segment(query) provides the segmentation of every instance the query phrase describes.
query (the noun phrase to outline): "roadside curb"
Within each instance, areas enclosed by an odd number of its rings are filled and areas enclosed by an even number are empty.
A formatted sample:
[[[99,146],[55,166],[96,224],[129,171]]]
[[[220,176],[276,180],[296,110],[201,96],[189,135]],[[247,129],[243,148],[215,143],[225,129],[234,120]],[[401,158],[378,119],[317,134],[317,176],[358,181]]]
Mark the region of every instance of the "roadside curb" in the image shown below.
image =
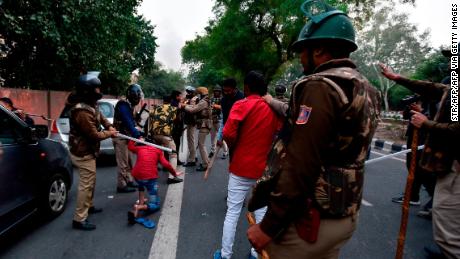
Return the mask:
[[[388,141],[383,140],[374,138],[371,144],[372,148],[389,152],[393,153],[401,151],[406,149],[406,145],[395,144],[394,142]]]

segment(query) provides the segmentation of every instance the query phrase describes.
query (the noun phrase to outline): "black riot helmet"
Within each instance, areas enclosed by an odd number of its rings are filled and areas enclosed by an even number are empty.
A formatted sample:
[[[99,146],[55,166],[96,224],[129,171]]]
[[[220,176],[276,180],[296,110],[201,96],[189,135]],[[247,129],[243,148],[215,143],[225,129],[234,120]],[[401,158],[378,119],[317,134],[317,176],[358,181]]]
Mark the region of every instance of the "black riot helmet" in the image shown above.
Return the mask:
[[[136,84],[133,84],[129,86],[126,93],[126,97],[131,104],[131,105],[135,106],[135,105],[139,104],[140,101],[142,97],[142,90],[140,85]]]
[[[277,96],[281,96],[285,94],[287,89],[286,88],[284,85],[281,85],[279,84],[275,86],[275,92]]]
[[[99,72],[90,72],[80,76],[78,80],[76,88],[76,92],[77,98],[81,101],[90,105],[95,105],[97,101],[102,98],[102,94],[99,89],[101,86],[101,82],[99,78],[98,79]]]

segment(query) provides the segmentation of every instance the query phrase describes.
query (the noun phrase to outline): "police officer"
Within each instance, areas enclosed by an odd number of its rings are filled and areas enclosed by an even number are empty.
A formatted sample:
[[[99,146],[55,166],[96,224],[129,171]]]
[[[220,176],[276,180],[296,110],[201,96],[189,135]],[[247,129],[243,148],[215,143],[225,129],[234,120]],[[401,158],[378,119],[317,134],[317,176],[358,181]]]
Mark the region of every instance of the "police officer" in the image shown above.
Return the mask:
[[[187,167],[196,165],[196,154],[195,143],[196,121],[196,115],[185,110],[184,121],[185,126],[186,124],[186,134],[187,138],[188,150],[187,163],[183,166]],[[195,95],[195,88],[191,86],[186,86],[185,91],[186,89],[186,105],[190,105],[192,106],[198,104],[198,96]]]
[[[70,115],[70,130],[69,143],[72,162],[79,172],[79,181],[76,208],[74,215],[72,226],[76,229],[87,230],[93,230],[97,227],[87,221],[88,213],[96,213],[103,210],[93,207],[93,201],[94,191],[96,180],[96,158],[98,154],[100,146],[100,141],[110,137],[115,137],[117,132],[107,119],[102,115],[96,107],[97,101],[103,97],[100,91],[101,82],[94,73],[80,76],[76,89],[76,94],[72,96],[73,101],[78,102],[72,104]],[[102,125],[106,130],[98,131]]]
[[[250,211],[268,205],[267,213],[261,223],[250,227],[247,232],[249,240],[256,249],[266,249],[271,259],[284,258],[338,258],[339,250],[351,237],[355,229],[362,196],[364,165],[367,150],[377,125],[379,102],[377,92],[357,70],[355,65],[349,58],[349,54],[357,49],[354,28],[348,16],[323,2],[306,1],[302,8],[309,18],[293,47],[299,54],[305,76],[293,84],[287,120],[271,153],[265,174],[256,186],[248,208]],[[285,114],[287,110],[279,110],[278,114]],[[278,102],[272,99],[269,103]]]
[[[276,99],[282,102],[287,104],[289,101],[289,99],[285,97],[286,90],[287,90],[285,86],[283,85],[279,84],[275,86],[275,99]]]
[[[393,72],[389,68],[382,64],[380,65],[384,76],[390,79],[429,100],[439,101],[439,108],[434,118],[430,119],[423,114],[417,111],[412,111],[411,124],[427,133],[425,145],[420,158],[419,165],[423,170],[437,175],[436,185],[434,190],[432,216],[433,220],[433,232],[434,238],[437,244],[441,249],[443,255],[449,259],[460,258],[460,163],[460,153],[458,150],[460,143],[460,123],[451,120],[451,78],[449,77],[444,79],[442,84],[427,81],[411,80]],[[443,256],[438,253],[437,249],[430,247],[425,247],[425,251],[433,258],[442,258]],[[443,54],[448,58],[452,55],[451,51],[442,50]]]
[[[136,127],[136,122],[134,118],[134,107],[139,104],[142,96],[142,90],[139,84],[132,84],[127,88],[126,95],[126,100],[123,99],[118,101],[115,107],[114,122],[115,127],[123,134],[136,138],[139,138],[142,134],[139,128]],[[119,138],[114,138],[113,141],[118,169],[117,186],[117,192],[120,193],[134,192],[136,185],[131,174],[130,155],[128,148],[128,140]]]
[[[210,159],[213,156],[216,151],[217,139],[217,134],[219,130],[221,119],[222,121],[222,108],[221,104],[222,96],[222,87],[218,85],[216,85],[213,89],[213,96],[211,100],[212,112],[212,126],[210,134],[211,136],[211,150],[209,156]],[[222,141],[223,151],[223,159],[225,159],[228,154],[228,147],[226,143]]]
[[[204,87],[197,87],[196,91],[198,99],[197,98],[198,103],[194,105],[185,105],[185,111],[192,114],[196,114],[196,125],[199,131],[198,136],[198,145],[202,161],[202,164],[195,170],[200,171],[206,171],[207,167],[209,163],[209,160],[205,145],[205,141],[206,137],[209,133],[212,125],[211,114],[211,106],[208,94],[208,89]]]

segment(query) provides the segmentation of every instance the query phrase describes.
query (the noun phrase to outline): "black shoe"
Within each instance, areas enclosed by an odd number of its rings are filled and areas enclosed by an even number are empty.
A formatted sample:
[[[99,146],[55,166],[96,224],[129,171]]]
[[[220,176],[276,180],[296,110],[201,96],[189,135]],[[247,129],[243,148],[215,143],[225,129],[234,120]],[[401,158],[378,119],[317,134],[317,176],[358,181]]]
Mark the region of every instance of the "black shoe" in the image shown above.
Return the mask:
[[[179,160],[177,161],[177,165],[184,165],[184,162],[183,162]]]
[[[426,258],[431,259],[447,259],[444,255],[439,247],[440,246],[434,245],[424,246],[424,250],[427,256]]]
[[[138,184],[134,182],[128,182],[127,185],[128,187],[137,188],[138,186]]]
[[[208,158],[212,158],[214,154],[214,152],[210,152],[208,156]]]
[[[177,178],[179,177],[175,177],[173,178],[169,178],[168,177],[167,182],[168,186],[170,184],[180,183],[183,182],[183,179]]]
[[[72,223],[72,227],[75,229],[85,230],[88,231],[96,229],[96,225],[90,223],[86,220],[82,222],[79,222],[74,220]]]
[[[127,186],[123,187],[124,188],[117,187],[117,193],[126,193],[135,192],[136,190],[135,188]]]
[[[196,170],[197,171],[206,171],[207,169],[207,167],[203,167],[201,164]]]
[[[404,201],[404,196],[398,196],[400,197],[396,197],[392,198],[392,202],[397,203],[403,203]],[[412,206],[419,206],[421,204],[419,200],[415,201],[412,201],[412,200],[408,203]]]
[[[188,162],[183,166],[186,167],[196,166],[196,162]]]
[[[97,208],[93,206],[89,208],[88,213],[91,214],[95,214],[100,213],[104,210],[101,208]]]

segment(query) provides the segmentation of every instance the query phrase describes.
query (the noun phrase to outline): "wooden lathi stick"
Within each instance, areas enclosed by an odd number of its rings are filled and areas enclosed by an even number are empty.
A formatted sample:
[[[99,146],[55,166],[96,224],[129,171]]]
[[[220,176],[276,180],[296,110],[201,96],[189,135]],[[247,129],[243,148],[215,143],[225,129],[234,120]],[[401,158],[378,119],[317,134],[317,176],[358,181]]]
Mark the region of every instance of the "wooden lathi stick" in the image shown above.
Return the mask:
[[[409,211],[409,207],[411,196],[412,187],[417,163],[417,155],[418,133],[418,129],[414,127],[413,133],[413,137],[411,145],[411,151],[412,155],[411,156],[410,167],[407,178],[404,197],[402,208],[402,212],[400,228],[398,239],[396,254],[395,259],[403,259],[404,245],[406,236],[408,221]]]

